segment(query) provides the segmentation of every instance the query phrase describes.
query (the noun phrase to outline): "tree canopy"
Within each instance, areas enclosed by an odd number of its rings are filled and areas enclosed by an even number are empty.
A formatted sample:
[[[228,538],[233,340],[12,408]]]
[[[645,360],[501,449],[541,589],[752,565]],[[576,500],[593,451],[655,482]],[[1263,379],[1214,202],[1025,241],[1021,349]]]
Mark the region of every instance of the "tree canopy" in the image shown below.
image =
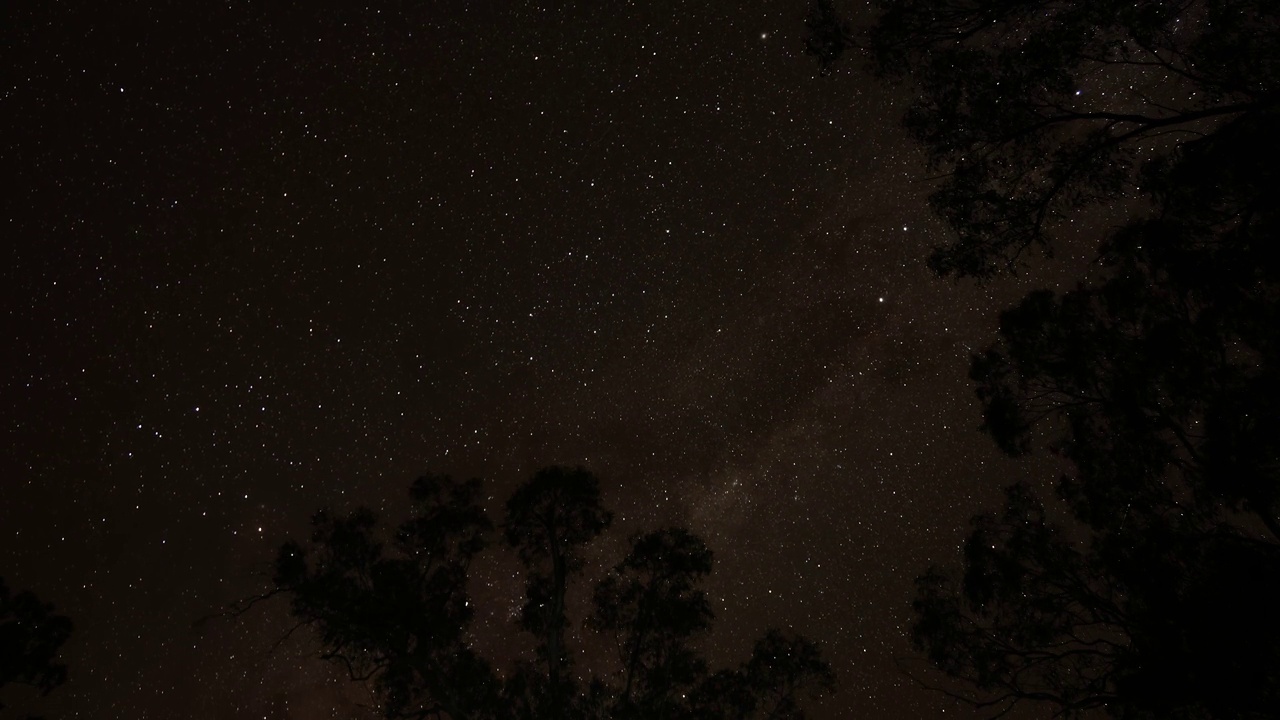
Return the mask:
[[[839,18],[831,0],[816,0],[809,16],[808,48],[828,69],[849,45],[866,50],[873,70],[886,79],[910,81],[916,97],[904,118],[907,129],[922,143],[942,181],[930,201],[955,232],[953,241],[937,249],[929,262],[939,273],[986,278],[1018,267],[1028,250],[1053,251],[1055,235],[1091,206],[1115,204],[1126,197],[1157,205],[1159,214],[1177,204],[1197,220],[1232,219],[1237,226],[1274,196],[1275,186],[1265,182],[1275,166],[1262,157],[1240,169],[1252,194],[1218,194],[1206,197],[1177,193],[1168,180],[1206,162],[1223,166],[1237,159],[1239,147],[1260,143],[1271,146],[1280,89],[1280,12],[1270,0],[1094,0],[1086,3],[1043,0],[878,0],[880,14],[868,33],[856,34]]]
[[[1280,227],[1280,5],[1264,0],[1101,0],[1086,2],[986,0],[880,0],[880,16],[864,35],[833,21],[809,23],[820,62],[834,62],[840,46],[865,49],[873,70],[918,92],[904,120],[941,178],[930,202],[954,233],[928,260],[939,274],[992,280],[1064,245],[1066,230],[1101,206],[1128,216],[1124,223],[1079,251],[1095,258],[1088,276],[1066,292],[1036,290],[1001,315],[998,339],[972,360],[971,375],[984,409],[983,428],[1006,454],[1051,451],[1069,463],[1050,496],[1025,484],[1008,488],[1004,509],[974,518],[960,573],[935,567],[918,580],[914,639],[933,664],[959,683],[952,693],[999,716],[1022,701],[1047,702],[1064,718],[1097,711],[1124,718],[1273,718],[1280,701],[1280,257],[1274,250]]]
[[[752,656],[737,668],[712,671],[694,642],[710,631],[714,615],[700,584],[712,570],[712,554],[700,538],[682,528],[669,528],[633,536],[629,553],[593,585],[589,614],[581,624],[617,648],[616,664],[574,671],[579,658],[566,637],[570,624],[567,589],[584,574],[583,549],[611,526],[612,514],[601,506],[598,478],[582,468],[549,467],[536,473],[509,498],[500,535],[526,569],[525,598],[518,625],[534,645],[534,659],[501,669],[474,651],[468,639],[475,608],[467,590],[468,567],[478,554],[489,550],[495,528],[480,505],[481,482],[428,474],[412,483],[412,514],[388,534],[367,509],[339,517],[323,511],[314,515],[310,543],[286,542],[276,560],[275,589],[289,597],[293,616],[317,633],[323,659],[341,665],[353,679],[370,683],[385,717],[448,719],[634,719],[708,720],[748,718],[803,720],[803,700],[834,691],[834,676],[814,643],[798,635],[772,629],[756,643]]]

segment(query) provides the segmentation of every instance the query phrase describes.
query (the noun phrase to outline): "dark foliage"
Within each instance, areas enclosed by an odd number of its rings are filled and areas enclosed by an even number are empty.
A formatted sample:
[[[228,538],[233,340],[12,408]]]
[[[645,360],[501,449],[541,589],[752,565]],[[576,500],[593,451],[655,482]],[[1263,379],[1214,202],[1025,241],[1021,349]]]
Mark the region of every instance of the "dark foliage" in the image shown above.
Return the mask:
[[[503,537],[527,568],[526,597],[519,626],[533,638],[537,658],[501,672],[471,650],[467,637],[474,608],[466,592],[467,565],[483,549],[493,528],[479,505],[480,483],[435,476],[421,478],[412,486],[413,515],[394,532],[390,543],[381,541],[373,514],[362,510],[343,518],[317,513],[310,546],[287,543],[276,560],[276,591],[290,596],[293,616],[318,633],[324,659],[342,664],[353,679],[371,682],[386,717],[447,719],[654,718],[705,720],[749,718],[802,719],[802,699],[834,690],[833,675],[812,642],[773,630],[757,643],[752,657],[739,668],[712,673],[691,642],[709,631],[714,616],[699,583],[711,572],[711,554],[701,540],[684,529],[672,528],[633,537],[630,553],[595,585],[587,627],[615,640],[619,667],[609,672],[574,672],[575,655],[565,638],[570,625],[565,600],[569,584],[583,573],[582,548],[609,527],[612,515],[601,506],[598,479],[586,470],[552,467],[539,471],[513,494],[506,507]]]
[[[1276,138],[1242,118],[1213,136],[1182,147],[1175,162],[1182,166],[1156,193],[1195,193],[1198,203],[1170,203],[1161,216],[1130,224],[1104,247],[1102,278],[1063,294],[1038,291],[1001,317],[1001,340],[974,361],[971,373],[986,411],[984,428],[1005,451],[1020,455],[1041,441],[1072,464],[1056,490],[1074,524],[1069,533],[1048,523],[1038,501],[1021,487],[1013,493],[1003,516],[978,518],[967,548],[963,587],[953,587],[935,573],[921,580],[917,640],[939,667],[1001,698],[1052,699],[1066,713],[1105,705],[1117,717],[1272,717],[1280,699],[1280,556],[1280,374],[1279,277],[1269,250],[1276,237]],[[1253,152],[1230,166],[1205,161],[1201,153],[1224,153],[1223,144],[1239,142]]]
[[[931,164],[945,176],[931,203],[955,231],[955,242],[937,249],[929,262],[939,273],[983,278],[1016,266],[1030,247],[1050,253],[1055,230],[1067,226],[1083,208],[1136,198],[1169,201],[1151,194],[1186,160],[1178,148],[1232,128],[1273,125],[1280,89],[1280,7],[1270,0],[1093,0],[1087,3],[1040,0],[879,0],[883,12],[868,37],[877,72],[888,78],[910,78],[918,87],[918,98],[905,117],[906,126],[928,151]],[[1211,163],[1225,165],[1229,157],[1213,155],[1222,148],[1210,141],[1200,147]],[[1206,201],[1186,194],[1178,199],[1198,205]]]
[[[67,617],[56,614],[53,606],[42,601],[30,591],[13,592],[0,577],[0,688],[14,684],[31,686],[43,694],[51,692],[66,680],[68,668],[57,660],[58,652],[72,632],[72,623]],[[0,702],[0,711],[5,706]]]
[[[449,477],[425,476],[414,482],[410,494],[414,504],[414,515],[395,530],[389,546],[377,538],[375,516],[365,509],[340,519],[322,511],[313,518],[313,534],[308,548],[292,542],[282,546],[276,562],[275,583],[290,596],[292,615],[316,630],[324,649],[323,658],[342,664],[353,679],[372,680],[389,717],[416,717],[425,710],[437,710],[453,717],[470,717],[459,713],[492,701],[497,689],[491,668],[467,646],[464,635],[474,611],[466,591],[467,568],[473,556],[485,548],[492,526],[478,505],[480,481],[455,482]]]
[[[1043,701],[1064,718],[1096,712],[1124,718],[1273,718],[1280,706],[1280,340],[1280,39],[1280,5],[1266,0],[1015,0],[881,0],[879,18],[866,36],[877,73],[916,84],[918,95],[905,120],[943,178],[931,201],[956,235],[929,260],[938,273],[987,279],[1027,261],[1027,249],[1054,250],[1056,232],[1100,204],[1130,217],[1099,244],[1089,279],[1066,292],[1037,291],[1001,316],[999,340],[972,360],[971,374],[984,407],[984,430],[1009,455],[1047,449],[1069,462],[1050,499],[1022,484],[1009,489],[1003,511],[975,517],[959,575],[935,568],[917,580],[915,642],[935,666],[961,684],[953,694],[1000,716],[1022,701]]]

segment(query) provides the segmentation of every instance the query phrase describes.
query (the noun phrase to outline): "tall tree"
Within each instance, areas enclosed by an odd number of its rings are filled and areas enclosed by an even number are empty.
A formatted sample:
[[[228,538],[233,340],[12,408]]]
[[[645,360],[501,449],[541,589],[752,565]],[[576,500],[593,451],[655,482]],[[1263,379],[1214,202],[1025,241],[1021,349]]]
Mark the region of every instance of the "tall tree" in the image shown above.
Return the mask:
[[[607,529],[612,521],[612,514],[601,507],[598,479],[586,470],[550,467],[538,471],[530,481],[519,488],[508,501],[504,532],[508,544],[514,548],[529,572],[526,584],[526,601],[521,614],[521,626],[537,638],[537,654],[546,667],[547,688],[544,697],[549,706],[541,713],[553,717],[561,717],[574,691],[569,673],[571,663],[564,636],[567,625],[565,599],[569,578],[581,571],[581,548]]]
[[[472,650],[467,640],[474,609],[466,590],[468,566],[486,548],[491,526],[479,504],[480,483],[439,476],[423,477],[412,485],[413,515],[393,532],[391,542],[382,542],[375,517],[365,509],[340,518],[322,511],[314,517],[311,543],[285,543],[276,560],[275,591],[290,597],[293,616],[316,631],[322,645],[321,658],[342,665],[354,680],[371,681],[386,717],[445,720],[525,720],[665,718],[669,720],[723,720],[743,718],[803,718],[802,699],[833,690],[833,676],[814,644],[801,637],[772,632],[757,644],[754,656],[739,668],[712,673],[691,642],[710,629],[713,613],[699,584],[711,571],[711,554],[702,541],[685,529],[673,528],[636,536],[626,557],[596,583],[588,627],[617,641],[621,671],[571,672],[575,655],[565,636],[570,622],[565,598],[569,585],[583,573],[582,548],[609,527],[612,516],[601,504],[598,478],[582,468],[551,467],[541,470],[517,489],[508,502],[502,535],[526,567],[527,579],[520,628],[534,639],[538,660],[500,671]],[[579,675],[591,678],[583,685],[574,681]]]

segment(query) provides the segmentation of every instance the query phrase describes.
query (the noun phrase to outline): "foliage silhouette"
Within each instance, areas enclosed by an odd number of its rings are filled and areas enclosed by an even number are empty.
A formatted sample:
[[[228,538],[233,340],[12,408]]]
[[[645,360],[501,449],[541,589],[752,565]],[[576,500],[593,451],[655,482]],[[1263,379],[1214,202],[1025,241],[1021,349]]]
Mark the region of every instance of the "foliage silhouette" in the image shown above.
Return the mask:
[[[56,614],[53,605],[44,602],[29,591],[13,592],[0,577],[0,688],[14,684],[31,686],[43,694],[47,694],[65,682],[68,668],[57,660],[59,650],[71,634],[73,627],[68,617]],[[0,710],[4,709],[4,704],[0,702]]]
[[[1056,230],[1070,225],[1082,208],[1114,204],[1125,197],[1160,200],[1149,195],[1153,181],[1176,170],[1177,150],[1187,142],[1210,138],[1230,126],[1274,125],[1280,84],[1280,11],[1271,0],[1095,0],[1086,3],[1039,0],[878,0],[881,13],[866,35],[851,33],[827,0],[817,0],[809,19],[808,50],[818,56],[824,73],[848,46],[860,45],[870,50],[873,69],[884,78],[913,81],[917,98],[905,115],[905,125],[927,150],[930,163],[944,179],[930,201],[955,232],[954,242],[936,249],[929,262],[938,273],[985,278],[1019,267],[1028,248],[1052,252]],[[1178,200],[1198,204],[1204,200],[1183,194]]]
[[[467,637],[475,610],[466,588],[469,563],[488,546],[494,528],[480,507],[481,487],[478,479],[461,482],[446,476],[424,476],[411,486],[412,514],[383,542],[374,515],[365,509],[337,519],[325,511],[315,514],[310,543],[286,542],[276,558],[275,591],[289,597],[294,618],[315,630],[322,648],[320,658],[342,665],[353,680],[369,681],[387,718],[492,719],[631,719],[804,718],[803,698],[834,691],[834,677],[815,644],[799,636],[771,631],[756,644],[752,657],[737,669],[712,672],[692,642],[712,628],[713,612],[698,584],[710,573],[712,556],[702,541],[685,529],[671,528],[634,536],[629,554],[595,584],[584,626],[615,641],[618,668],[579,673],[565,632],[570,626],[565,597],[571,582],[583,575],[582,548],[609,528],[613,516],[601,506],[598,478],[582,468],[543,468],[517,489],[508,502],[501,535],[526,568],[526,589],[518,627],[534,639],[535,658],[502,671],[473,651]]]
[[[1057,483],[1057,493],[1074,524],[1056,528],[1026,488],[1013,489],[1003,516],[978,518],[966,549],[963,587],[949,585],[935,573],[921,581],[916,639],[940,667],[1002,697],[1052,699],[1067,713],[1104,705],[1122,717],[1270,717],[1280,699],[1280,524],[1277,520],[1280,398],[1277,266],[1262,256],[1275,237],[1275,209],[1267,209],[1245,228],[1206,241],[1195,221],[1173,213],[1125,228],[1104,250],[1105,278],[1060,295],[1040,290],[1001,317],[1000,341],[974,360],[971,371],[985,408],[985,429],[1007,453],[1021,454],[1044,442],[1073,468]],[[1253,147],[1279,161],[1274,140]],[[1222,178],[1210,164],[1201,176],[1206,185]]]
[[[1088,280],[1064,292],[1036,291],[1001,316],[999,340],[973,359],[970,373],[984,408],[983,429],[1011,456],[1047,448],[1071,468],[1056,482],[1054,505],[1025,484],[1009,487],[1003,511],[974,518],[960,575],[934,568],[917,580],[915,642],[933,664],[961,684],[952,694],[1000,716],[1022,701],[1046,701],[1064,718],[1096,711],[1123,718],[1272,718],[1280,704],[1280,282],[1280,134],[1280,6],[1266,0],[1100,0],[1089,2],[982,0],[881,0],[881,14],[864,41],[881,75],[915,82],[920,93],[904,120],[943,177],[930,201],[955,232],[954,242],[936,249],[929,262],[937,272],[986,280],[1027,262],[1027,249],[1054,250],[1056,231],[1094,205],[1121,205],[1130,220],[1102,241]],[[827,31],[826,39],[851,45],[854,35]]]

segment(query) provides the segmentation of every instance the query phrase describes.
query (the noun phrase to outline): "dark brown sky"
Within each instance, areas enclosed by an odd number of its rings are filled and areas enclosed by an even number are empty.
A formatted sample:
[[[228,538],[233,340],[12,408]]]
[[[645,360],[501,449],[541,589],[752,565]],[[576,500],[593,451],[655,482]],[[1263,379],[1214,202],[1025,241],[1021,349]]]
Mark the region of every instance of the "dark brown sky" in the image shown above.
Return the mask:
[[[688,524],[716,551],[714,658],[735,663],[767,625],[789,626],[822,642],[842,689],[815,717],[921,718],[957,709],[902,677],[913,578],[933,562],[955,562],[967,517],[996,503],[1001,486],[1036,470],[1002,459],[975,429],[980,419],[965,377],[968,351],[989,341],[998,311],[1035,283],[1034,278],[984,289],[931,278],[922,260],[946,234],[924,207],[927,171],[895,125],[905,98],[848,66],[825,80],[801,51],[804,1],[756,3],[393,3],[341,11],[258,3],[167,3],[135,10],[71,3],[6,2],[0,24],[0,156],[8,182],[1,204],[6,267],[0,487],[0,576],[57,604],[78,626],[66,650],[72,678],[41,707],[64,718],[351,718],[353,693],[295,639],[268,653],[287,625],[279,607],[233,621],[192,622],[262,588],[273,551],[321,506],[397,509],[414,474],[430,470],[487,479],[494,515],[514,485],[547,463],[583,464],[600,475],[620,526],[594,551],[595,568],[617,561],[627,532],[668,523]],[[501,652],[521,586],[500,558],[478,568],[479,641]]]

